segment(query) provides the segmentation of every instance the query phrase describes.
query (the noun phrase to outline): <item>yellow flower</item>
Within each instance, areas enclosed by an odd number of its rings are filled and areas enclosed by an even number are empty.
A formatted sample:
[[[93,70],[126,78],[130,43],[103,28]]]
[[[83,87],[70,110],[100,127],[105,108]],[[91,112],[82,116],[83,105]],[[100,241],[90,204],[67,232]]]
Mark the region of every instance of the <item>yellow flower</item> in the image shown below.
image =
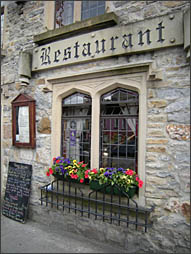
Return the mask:
[[[68,169],[72,169],[72,166],[68,166]]]
[[[78,161],[74,160],[73,159],[73,163],[76,163]]]

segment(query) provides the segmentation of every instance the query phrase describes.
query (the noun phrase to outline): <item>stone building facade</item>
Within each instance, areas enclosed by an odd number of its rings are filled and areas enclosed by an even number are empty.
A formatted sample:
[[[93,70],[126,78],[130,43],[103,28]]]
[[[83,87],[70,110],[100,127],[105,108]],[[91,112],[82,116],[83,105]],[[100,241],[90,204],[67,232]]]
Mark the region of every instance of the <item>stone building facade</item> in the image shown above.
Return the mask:
[[[29,210],[29,217],[41,223],[48,223],[53,227],[60,227],[99,240],[121,245],[127,253],[142,253],[147,251],[169,253],[190,253],[190,104],[190,69],[189,40],[190,22],[189,24],[190,5],[189,1],[107,1],[106,10],[107,15],[100,19],[90,19],[89,23],[84,20],[62,28],[53,29],[50,17],[54,16],[50,6],[54,1],[6,1],[4,8],[3,41],[1,53],[1,170],[2,199],[5,191],[9,161],[33,165],[32,180]],[[138,167],[140,175],[144,182],[144,187],[138,192],[137,203],[144,207],[156,206],[150,217],[154,223],[147,233],[126,228],[66,214],[63,216],[62,212],[50,208],[40,206],[40,187],[50,182],[50,177],[45,176],[45,171],[51,165],[53,156],[60,156],[61,136],[61,107],[62,99],[76,92],[86,93],[92,97],[92,132],[97,138],[91,140],[91,147],[93,151],[91,161],[91,167],[99,167],[99,103],[101,95],[119,87],[137,91],[140,97],[139,122]],[[177,34],[182,37],[182,42],[172,45],[151,48],[116,54],[112,53],[106,57],[93,58],[86,61],[75,61],[57,66],[43,68],[35,67],[36,60],[34,50],[39,47],[44,47],[50,43],[67,40],[76,42],[76,37],[86,35],[83,25],[94,38],[101,30],[108,31],[115,28],[121,30],[144,23],[149,24],[154,23],[154,29],[160,36],[159,40],[168,39],[173,44]],[[36,106],[36,145],[35,149],[12,146],[12,101],[20,94],[27,94],[35,100]],[[177,31],[175,22],[173,30],[174,37],[169,37],[164,31],[155,19],[159,17],[166,17],[170,22],[180,16],[184,29]],[[26,66],[22,67],[23,62],[19,59],[24,51],[31,57],[32,65],[26,74]],[[106,20],[115,20],[115,24],[106,26]],[[131,45],[130,36],[125,41],[127,47]],[[142,40],[147,37],[149,41],[148,34],[142,33]],[[105,38],[111,38],[109,31]]]

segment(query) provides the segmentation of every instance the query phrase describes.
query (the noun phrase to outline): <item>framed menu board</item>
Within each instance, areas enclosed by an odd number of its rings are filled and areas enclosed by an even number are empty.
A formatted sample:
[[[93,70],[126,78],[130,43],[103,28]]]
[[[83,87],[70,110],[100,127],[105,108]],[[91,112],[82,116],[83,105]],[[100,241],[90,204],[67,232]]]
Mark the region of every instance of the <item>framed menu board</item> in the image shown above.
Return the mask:
[[[12,102],[12,131],[13,145],[18,147],[22,147],[35,148],[35,141],[36,137],[35,132],[35,100],[29,96],[25,94],[19,94]]]

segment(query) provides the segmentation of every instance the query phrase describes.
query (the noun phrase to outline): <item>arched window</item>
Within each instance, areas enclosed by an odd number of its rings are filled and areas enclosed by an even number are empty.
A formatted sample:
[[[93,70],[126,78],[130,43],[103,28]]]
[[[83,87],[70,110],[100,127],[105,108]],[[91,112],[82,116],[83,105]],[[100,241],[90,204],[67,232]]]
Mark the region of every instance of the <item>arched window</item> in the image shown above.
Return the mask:
[[[89,165],[90,165],[90,159],[91,153],[90,155],[91,141],[91,97],[87,95],[80,93],[75,93],[67,97],[62,100],[62,134],[61,151],[61,155],[67,158],[74,159],[78,161],[83,161]]]
[[[139,96],[137,92],[120,88],[116,89],[101,96],[100,119],[100,157],[100,167],[115,167],[130,168],[137,171],[137,159],[138,137],[138,123],[139,101]]]

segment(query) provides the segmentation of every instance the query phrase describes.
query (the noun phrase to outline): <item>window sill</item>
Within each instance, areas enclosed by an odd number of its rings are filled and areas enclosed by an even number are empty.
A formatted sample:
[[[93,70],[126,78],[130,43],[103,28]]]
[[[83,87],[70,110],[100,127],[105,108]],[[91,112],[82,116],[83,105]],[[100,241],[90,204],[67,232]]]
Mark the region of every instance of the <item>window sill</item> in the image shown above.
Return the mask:
[[[116,25],[118,22],[118,17],[114,14],[116,13],[110,12],[112,13],[107,13],[91,18],[65,26],[52,30],[42,33],[33,37],[33,40],[36,44],[41,45],[52,42],[58,40],[67,38],[81,34],[86,33],[97,30],[110,27]]]

